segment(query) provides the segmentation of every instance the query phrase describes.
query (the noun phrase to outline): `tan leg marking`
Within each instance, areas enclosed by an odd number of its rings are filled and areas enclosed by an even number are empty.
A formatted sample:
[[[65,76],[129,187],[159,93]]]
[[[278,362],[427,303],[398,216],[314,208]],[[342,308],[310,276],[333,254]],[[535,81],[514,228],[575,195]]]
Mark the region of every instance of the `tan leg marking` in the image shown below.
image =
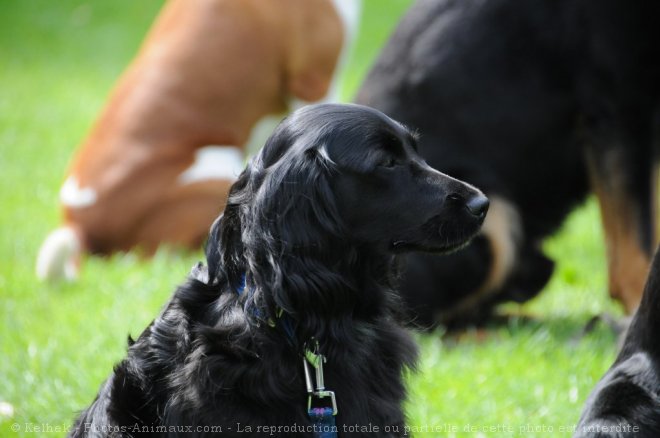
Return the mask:
[[[628,197],[624,190],[625,184],[620,168],[617,164],[619,158],[614,154],[600,158],[605,160],[604,165],[607,174],[603,176],[603,171],[597,167],[592,155],[588,153],[587,160],[592,188],[598,199],[601,213],[601,218],[604,230],[608,270],[609,292],[611,297],[616,299],[622,303],[627,313],[632,313],[636,309],[640,302],[650,263],[649,257],[640,245],[638,229],[638,212],[630,202]]]
[[[513,269],[517,260],[519,243],[522,239],[522,224],[518,213],[515,207],[505,199],[494,196],[490,198],[490,207],[481,232],[487,239],[490,245],[493,258],[490,271],[484,283],[475,291],[464,298],[450,309],[441,313],[439,317],[439,321],[444,321],[465,311],[475,306],[480,302],[502,287]]]
[[[654,163],[652,173],[652,195],[651,199],[652,205],[653,222],[654,230],[653,247],[656,248],[660,242],[660,211],[658,210],[660,207],[658,200],[658,196],[659,194],[658,190],[660,187],[660,167],[658,163]]]

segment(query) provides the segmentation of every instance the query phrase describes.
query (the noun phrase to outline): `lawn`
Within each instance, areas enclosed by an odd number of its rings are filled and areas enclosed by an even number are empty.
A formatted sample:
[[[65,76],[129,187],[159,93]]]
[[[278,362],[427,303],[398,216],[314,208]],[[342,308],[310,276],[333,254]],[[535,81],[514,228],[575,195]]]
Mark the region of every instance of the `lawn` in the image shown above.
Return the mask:
[[[80,0],[14,0],[0,3],[0,240],[0,399],[14,406],[14,414],[0,414],[0,436],[32,436],[36,427],[67,428],[78,410],[90,403],[113,364],[124,355],[127,334],[138,335],[201,255],[162,251],[153,260],[144,261],[131,254],[89,259],[78,283],[47,285],[36,283],[33,271],[36,252],[46,233],[58,224],[57,192],[73,150],[86,133],[116,78],[133,55],[162,1],[158,0],[87,2]],[[617,340],[607,328],[599,327],[584,337],[579,336],[589,317],[604,311],[619,314],[618,308],[607,299],[603,246],[597,209],[592,200],[569,218],[560,233],[545,243],[546,251],[559,261],[552,283],[540,297],[523,306],[509,305],[503,310],[531,317],[514,319],[507,325],[490,328],[486,334],[469,332],[459,339],[443,339],[440,332],[417,336],[423,352],[419,372],[408,377],[411,396],[407,408],[411,427],[417,436],[495,437],[516,436],[569,436],[585,398],[614,357]],[[371,61],[410,0],[365,0],[362,28],[343,91],[344,99],[350,99]]]

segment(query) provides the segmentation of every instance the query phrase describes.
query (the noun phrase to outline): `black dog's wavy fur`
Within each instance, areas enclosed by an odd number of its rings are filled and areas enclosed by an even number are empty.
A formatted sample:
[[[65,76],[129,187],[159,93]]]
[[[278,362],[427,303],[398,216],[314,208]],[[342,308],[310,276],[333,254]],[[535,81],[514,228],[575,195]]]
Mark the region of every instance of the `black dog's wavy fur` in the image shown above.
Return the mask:
[[[622,348],[613,364],[592,391],[586,402],[574,437],[595,438],[623,438],[627,437],[646,438],[654,438],[660,436],[660,347],[657,336],[660,332],[660,320],[658,313],[660,309],[660,247],[656,252],[651,266],[641,303],[627,331]]]
[[[74,438],[101,429],[109,436],[132,436],[139,430],[174,435],[182,429],[163,429],[171,426],[208,425],[220,427],[225,436],[257,436],[257,426],[311,425],[306,412],[307,401],[300,354],[305,340],[315,337],[328,360],[325,367],[326,386],[336,392],[339,406],[337,421],[340,433],[346,425],[378,426],[380,435],[404,435],[404,417],[401,406],[405,393],[402,375],[414,362],[417,353],[413,342],[396,322],[397,301],[393,289],[396,261],[392,255],[358,246],[346,238],[346,227],[338,213],[331,183],[335,167],[319,145],[333,140],[334,131],[330,125],[317,127],[312,134],[300,127],[305,123],[289,123],[270,138],[260,155],[252,160],[232,188],[224,214],[213,225],[206,248],[207,267],[200,265],[194,268],[187,282],[179,288],[159,316],[128,349],[128,357],[117,365],[92,405],[80,415],[71,434]],[[195,430],[185,436],[205,435],[204,431]],[[292,144],[305,148],[292,154]],[[356,136],[351,140],[357,143],[369,140]],[[385,433],[385,426],[392,428],[392,434]],[[281,431],[274,436],[291,435]],[[239,295],[244,279],[246,288]],[[289,336],[287,326],[295,333]]]

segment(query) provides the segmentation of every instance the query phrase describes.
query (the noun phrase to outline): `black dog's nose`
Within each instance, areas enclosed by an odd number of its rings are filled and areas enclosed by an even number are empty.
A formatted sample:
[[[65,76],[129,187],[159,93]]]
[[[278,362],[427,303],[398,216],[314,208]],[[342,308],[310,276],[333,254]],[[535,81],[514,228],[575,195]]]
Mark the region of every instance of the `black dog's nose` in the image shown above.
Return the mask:
[[[467,201],[466,206],[467,210],[473,215],[477,217],[482,218],[486,215],[489,207],[489,199],[482,195],[478,195],[473,197]]]

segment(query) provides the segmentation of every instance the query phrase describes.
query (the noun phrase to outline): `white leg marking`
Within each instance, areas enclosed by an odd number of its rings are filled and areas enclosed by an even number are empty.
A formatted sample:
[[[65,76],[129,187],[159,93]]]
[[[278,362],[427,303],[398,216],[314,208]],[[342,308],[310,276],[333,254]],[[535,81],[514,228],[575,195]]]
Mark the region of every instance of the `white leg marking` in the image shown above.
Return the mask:
[[[178,179],[181,185],[185,185],[205,180],[212,180],[216,179],[227,180],[235,180],[244,168],[244,159],[242,151],[239,148],[231,146],[206,146],[196,151],[195,160],[192,165],[181,174]]]
[[[69,227],[64,227],[56,230],[49,234],[39,250],[36,266],[36,271],[37,277],[41,280],[56,280],[61,279],[72,280],[76,278],[78,273],[78,266],[81,249],[81,245],[77,235],[73,229]]]
[[[95,190],[90,187],[81,188],[75,176],[71,175],[65,181],[60,191],[60,202],[65,206],[72,208],[84,208],[93,205],[97,199],[97,194]]]

